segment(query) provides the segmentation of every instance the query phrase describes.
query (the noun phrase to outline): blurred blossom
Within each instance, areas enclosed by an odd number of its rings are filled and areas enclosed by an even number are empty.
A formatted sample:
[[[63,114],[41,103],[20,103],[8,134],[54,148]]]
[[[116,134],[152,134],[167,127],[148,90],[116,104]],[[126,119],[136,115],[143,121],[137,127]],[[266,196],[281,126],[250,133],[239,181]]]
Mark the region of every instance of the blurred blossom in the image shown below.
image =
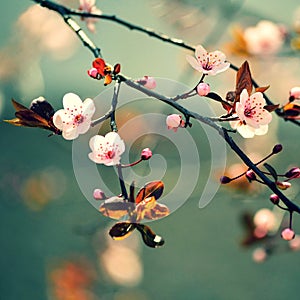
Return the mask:
[[[79,10],[83,11],[88,13],[101,15],[102,13],[102,11],[96,7],[96,0],[79,0],[80,6],[79,5]],[[94,18],[82,18],[83,21],[85,19],[88,30],[94,33],[95,31],[95,23],[100,19]]]
[[[252,257],[254,262],[259,263],[260,263],[264,262],[267,258],[267,253],[265,249],[263,248],[256,248],[253,252]]]
[[[90,264],[85,260],[80,258],[75,261],[68,260],[61,263],[58,266],[52,267],[48,277],[50,282],[50,287],[51,299],[60,300],[95,300],[99,298],[94,295],[90,289],[91,284],[95,281],[96,277],[96,273]]]
[[[249,27],[245,29],[244,34],[244,39],[246,43],[246,47],[248,52],[253,55],[265,55],[277,53],[283,45],[285,36],[282,27],[267,20],[263,20],[258,23],[255,27]]]
[[[20,191],[22,197],[26,205],[31,209],[37,211],[42,209],[50,202],[62,196],[65,190],[66,184],[66,178],[64,174],[60,169],[49,167],[40,172],[34,173],[24,180],[22,187]]]
[[[149,89],[153,89],[156,88],[156,81],[154,77],[146,76],[145,76],[142,78],[137,80],[137,84],[138,83]]]
[[[28,51],[34,44],[34,52],[40,51],[41,52],[49,52],[55,59],[66,59],[72,56],[76,48],[76,37],[68,27],[64,25],[63,21],[59,15],[55,12],[37,5],[33,5],[26,10],[19,18],[16,25],[16,29],[20,34],[19,38],[21,39],[20,45]]]
[[[289,245],[291,249],[291,250],[296,251],[300,251],[300,236],[298,235],[297,235],[294,237],[295,238],[289,241]]]
[[[253,221],[255,226],[261,230],[262,231],[266,230],[267,231],[273,231],[277,224],[276,218],[274,214],[271,210],[264,208],[259,210],[258,210],[254,216]]]
[[[119,241],[113,244],[104,251],[99,254],[100,262],[105,272],[110,279],[115,283],[122,286],[126,286],[130,287],[135,286],[139,284],[143,276],[143,269],[141,261],[139,255],[133,250],[120,244]]]

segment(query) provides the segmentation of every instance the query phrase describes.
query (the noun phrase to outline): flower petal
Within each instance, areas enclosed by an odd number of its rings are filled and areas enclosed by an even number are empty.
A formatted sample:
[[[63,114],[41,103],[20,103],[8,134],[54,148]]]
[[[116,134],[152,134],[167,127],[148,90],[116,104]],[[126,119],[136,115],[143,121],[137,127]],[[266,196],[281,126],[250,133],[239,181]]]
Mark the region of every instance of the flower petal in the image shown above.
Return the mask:
[[[64,113],[65,113],[63,109],[61,109],[56,112],[55,113],[53,116],[53,123],[58,129],[62,130],[63,126],[63,117]]]
[[[82,101],[79,96],[73,93],[68,93],[64,95],[63,100],[63,105],[65,109],[69,109],[78,108],[81,106],[82,106]]]
[[[192,56],[190,55],[186,55],[186,59],[191,66],[198,71],[202,71],[203,69],[202,70],[202,65],[200,65],[198,61]]]
[[[255,130],[255,134],[258,135],[265,135],[268,131],[268,125],[262,125],[257,129]]]
[[[241,135],[242,137],[247,138],[253,138],[255,134],[255,129],[247,125],[246,125],[242,124],[244,125],[238,126],[237,130]]]

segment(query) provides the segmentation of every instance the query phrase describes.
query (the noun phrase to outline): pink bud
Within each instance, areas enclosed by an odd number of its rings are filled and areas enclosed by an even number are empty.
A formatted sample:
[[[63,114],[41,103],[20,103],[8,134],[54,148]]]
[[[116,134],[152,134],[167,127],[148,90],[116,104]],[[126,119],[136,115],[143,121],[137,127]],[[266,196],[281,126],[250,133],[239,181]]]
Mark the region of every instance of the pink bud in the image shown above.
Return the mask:
[[[277,204],[278,204],[280,200],[278,196],[279,195],[273,194],[271,196],[270,194],[270,199],[272,203],[276,205]]]
[[[151,158],[152,156],[152,151],[148,148],[146,148],[142,150],[141,155],[141,159],[143,160],[147,160]]]
[[[285,240],[289,241],[293,239],[294,239],[295,235],[295,232],[290,228],[285,228],[281,233],[281,237]]]
[[[153,89],[156,88],[156,81],[154,77],[146,76],[145,76],[141,79],[137,80],[137,82],[141,84],[145,87],[149,89]]]
[[[170,129],[174,130],[176,132],[179,126],[180,127],[184,127],[185,122],[183,121],[181,116],[177,114],[171,114],[173,115],[169,115],[166,119],[167,128]]]
[[[290,90],[289,95],[290,93],[290,98],[292,98],[292,100],[296,99],[300,99],[300,87],[294,87]]]
[[[286,177],[289,178],[299,178],[300,176],[300,168],[296,167],[292,168],[286,173],[285,174]]]
[[[107,198],[104,192],[100,189],[95,189],[93,193],[93,196],[95,200],[103,200]]]
[[[92,68],[87,71],[87,72],[89,76],[95,79],[98,79],[99,75],[100,75],[97,70],[96,68]]]
[[[284,190],[285,190],[291,187],[291,183],[287,182],[283,182],[277,181],[276,184],[279,189]]]
[[[210,87],[209,84],[202,82],[200,83],[199,83],[196,89],[197,89],[197,91],[198,95],[202,96],[206,96],[210,91]]]
[[[250,183],[252,180],[256,180],[256,176],[254,172],[252,170],[248,170],[245,175],[246,177],[249,181]]]

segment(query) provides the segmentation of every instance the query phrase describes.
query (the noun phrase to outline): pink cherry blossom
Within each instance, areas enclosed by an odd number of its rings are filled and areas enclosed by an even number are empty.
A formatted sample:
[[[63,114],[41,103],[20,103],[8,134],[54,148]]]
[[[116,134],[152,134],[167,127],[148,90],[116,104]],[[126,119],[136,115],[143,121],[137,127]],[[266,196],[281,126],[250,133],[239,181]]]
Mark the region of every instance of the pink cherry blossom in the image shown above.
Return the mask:
[[[281,27],[269,21],[264,20],[257,23],[256,27],[248,27],[244,32],[244,37],[246,44],[247,50],[250,54],[257,55],[264,55],[273,54],[279,51],[283,44],[284,40],[284,33]]]
[[[185,122],[183,121],[181,116],[177,114],[172,114],[168,116],[166,120],[167,127],[168,129],[172,129],[175,133],[179,127],[184,127]]]
[[[120,159],[122,154],[125,150],[125,146],[124,142],[116,132],[108,132],[105,136],[97,135],[91,138],[89,144],[92,151],[89,155],[89,158],[94,162],[98,164],[103,164],[109,166],[115,165],[120,163]]]
[[[107,198],[105,195],[105,193],[100,189],[95,189],[93,192],[93,196],[95,200],[103,200]]]
[[[96,4],[96,0],[81,0],[79,1],[80,3],[79,10],[89,13],[94,14],[102,14],[102,11],[96,7],[95,2]],[[91,32],[95,32],[95,23],[99,20],[95,18],[83,18],[81,19],[86,21],[87,27]]]
[[[54,114],[53,118],[53,122],[56,127],[62,131],[62,135],[65,139],[70,140],[77,138],[80,134],[84,134],[89,130],[91,122],[92,117],[95,112],[95,107],[94,103],[92,99],[87,98],[83,103],[79,96],[73,93],[67,93],[63,98],[63,103],[64,109],[59,110]]]
[[[196,89],[199,96],[205,96],[210,92],[210,88],[209,84],[202,82],[198,84]]]
[[[267,133],[268,129],[268,125],[271,121],[272,117],[271,113],[267,111],[264,107],[266,103],[261,92],[257,92],[253,94],[249,97],[248,93],[245,88],[240,95],[240,102],[236,102],[236,113],[239,119],[238,121],[231,121],[230,124],[232,128],[237,130],[244,138],[251,138],[255,135],[263,135]]]
[[[226,57],[224,53],[220,51],[216,51],[208,53],[200,44],[196,48],[195,53],[195,57],[188,55],[186,57],[187,60],[193,68],[202,73],[208,75],[215,75],[228,69],[230,65],[230,63],[228,62],[224,62],[226,61]]]

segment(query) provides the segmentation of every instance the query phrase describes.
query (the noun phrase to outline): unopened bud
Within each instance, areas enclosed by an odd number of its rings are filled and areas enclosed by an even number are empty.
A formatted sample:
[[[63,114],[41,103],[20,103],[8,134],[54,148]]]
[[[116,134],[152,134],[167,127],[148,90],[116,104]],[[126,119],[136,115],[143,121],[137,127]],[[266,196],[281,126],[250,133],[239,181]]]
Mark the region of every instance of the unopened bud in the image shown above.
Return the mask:
[[[276,144],[273,148],[272,153],[275,154],[276,154],[282,151],[283,147],[281,144]]]
[[[180,127],[184,127],[185,123],[181,116],[177,114],[172,114],[168,116],[167,116],[166,120],[167,128],[170,129],[174,130],[176,132],[179,126]]]
[[[232,179],[226,176],[222,176],[220,179],[221,184],[226,184],[231,182],[232,180]]]
[[[285,228],[281,233],[281,237],[285,240],[289,241],[293,239],[294,239],[295,235],[295,232],[290,228]]]
[[[270,194],[270,199],[273,204],[277,205],[279,203],[280,199],[278,195],[274,194],[272,194],[271,196]]]
[[[249,181],[250,182],[254,180],[256,180],[256,176],[254,172],[252,170],[248,170],[245,175],[246,177]]]
[[[93,193],[93,196],[95,200],[102,200],[107,199],[107,198],[104,192],[100,189],[95,189]]]
[[[99,79],[99,75],[101,78],[101,75],[99,74],[97,69],[96,68],[92,68],[87,71],[87,72],[89,76],[95,79]]]
[[[146,148],[142,150],[141,155],[141,159],[143,160],[147,160],[151,158],[152,156],[152,151],[148,148]]]
[[[291,183],[287,182],[283,182],[277,181],[276,184],[279,189],[284,190],[285,190],[291,187]]]
[[[209,84],[202,82],[200,83],[199,83],[196,89],[199,96],[205,96],[210,92],[210,88]]]
[[[293,168],[289,170],[289,171],[285,173],[285,176],[288,178],[299,178],[300,176],[300,168],[296,167]]]

